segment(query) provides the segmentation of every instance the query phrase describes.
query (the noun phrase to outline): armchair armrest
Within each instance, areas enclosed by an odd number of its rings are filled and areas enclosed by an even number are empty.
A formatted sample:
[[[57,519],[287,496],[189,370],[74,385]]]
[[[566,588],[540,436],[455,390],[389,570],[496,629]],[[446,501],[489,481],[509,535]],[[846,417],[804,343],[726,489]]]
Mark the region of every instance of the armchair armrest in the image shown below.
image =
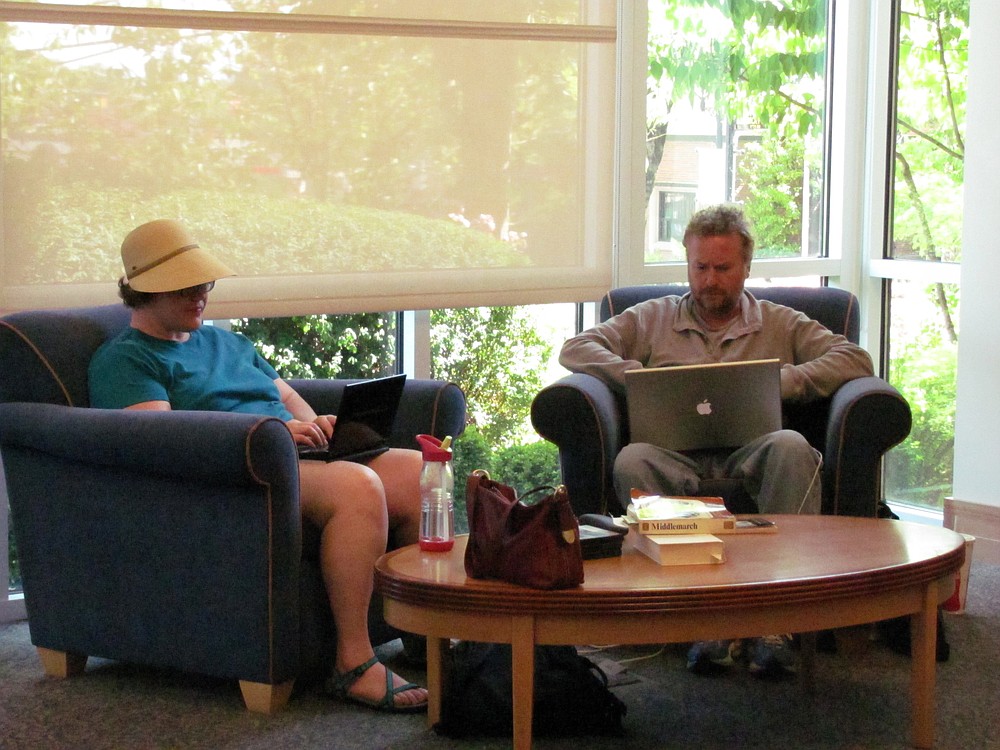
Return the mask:
[[[880,496],[880,464],[884,453],[905,439],[911,429],[912,417],[908,403],[894,387],[879,377],[866,377],[847,382],[831,397],[824,455],[824,513],[868,517],[875,517]]]
[[[301,554],[301,527],[298,500],[298,463],[290,434],[281,421],[252,415],[199,412],[142,412],[90,409],[31,403],[0,404],[0,442],[21,563],[33,644],[53,650],[177,668],[199,673],[272,684],[293,678],[299,665],[298,583]]]
[[[567,487],[573,509],[578,516],[587,513],[623,513],[615,495],[612,474],[615,457],[628,440],[622,415],[622,403],[608,385],[591,375],[573,373],[544,388],[536,395],[531,408],[531,421],[538,434],[558,446],[563,481]]]
[[[71,462],[79,462],[171,478],[219,483],[256,484],[263,482],[288,481],[297,477],[295,449],[288,430],[280,420],[245,414],[211,412],[106,410],[35,403],[16,402],[0,405],[0,445],[43,453],[55,459]],[[290,464],[274,460],[283,453]]]
[[[464,431],[466,416],[466,399],[460,387],[447,381],[423,379],[407,379],[399,407],[390,442],[394,447],[419,448],[413,436],[421,433],[434,435],[440,438],[447,436],[457,437]],[[352,380],[346,379],[294,379],[287,382],[319,413],[336,414],[344,388]]]

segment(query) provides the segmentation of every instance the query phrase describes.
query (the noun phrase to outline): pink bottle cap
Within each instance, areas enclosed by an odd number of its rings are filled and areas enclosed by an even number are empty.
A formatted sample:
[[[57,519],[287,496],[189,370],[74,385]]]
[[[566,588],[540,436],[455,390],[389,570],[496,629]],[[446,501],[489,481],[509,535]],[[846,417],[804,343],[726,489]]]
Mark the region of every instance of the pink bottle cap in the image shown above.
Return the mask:
[[[448,462],[452,460],[452,452],[450,447],[442,447],[442,441],[432,435],[420,434],[415,437],[421,448],[424,461]]]

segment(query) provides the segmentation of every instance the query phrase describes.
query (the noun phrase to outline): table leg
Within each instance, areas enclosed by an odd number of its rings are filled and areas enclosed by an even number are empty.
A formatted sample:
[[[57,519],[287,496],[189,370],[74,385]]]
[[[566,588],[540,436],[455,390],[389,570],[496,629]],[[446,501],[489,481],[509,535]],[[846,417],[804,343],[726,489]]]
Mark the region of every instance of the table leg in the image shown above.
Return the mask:
[[[528,750],[531,746],[532,738],[535,650],[534,617],[513,617],[511,638],[512,652],[513,724],[513,747],[517,750]]]
[[[800,648],[799,683],[802,690],[808,694],[813,694],[815,690],[815,658],[817,642],[817,632],[800,633]]]
[[[429,727],[433,727],[441,718],[443,688],[445,676],[443,667],[450,643],[450,639],[441,638],[427,635],[427,650],[426,648],[428,702],[427,723]]]
[[[912,743],[916,748],[931,748],[934,742],[935,722],[935,690],[937,607],[937,588],[935,582],[925,588],[922,609],[911,616],[911,721]]]

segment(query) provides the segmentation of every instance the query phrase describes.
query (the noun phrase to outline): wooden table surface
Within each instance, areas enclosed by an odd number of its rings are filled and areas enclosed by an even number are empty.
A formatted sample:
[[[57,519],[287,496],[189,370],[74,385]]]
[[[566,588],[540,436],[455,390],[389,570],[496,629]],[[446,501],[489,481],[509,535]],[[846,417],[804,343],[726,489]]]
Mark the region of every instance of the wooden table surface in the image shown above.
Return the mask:
[[[514,747],[530,747],[534,644],[657,643],[751,637],[780,632],[808,633],[912,614],[912,744],[924,748],[933,745],[936,618],[938,605],[951,594],[954,575],[964,560],[964,538],[950,530],[898,521],[831,516],[768,516],[777,522],[778,533],[724,535],[726,562],[718,565],[661,566],[627,546],[622,556],[585,562],[585,582],[576,589],[545,591],[467,577],[464,568],[465,537],[459,537],[450,553],[421,552],[415,544],[384,555],[376,564],[376,587],[384,596],[386,620],[401,629],[428,636],[429,724],[440,719],[443,658],[451,638],[513,644]]]

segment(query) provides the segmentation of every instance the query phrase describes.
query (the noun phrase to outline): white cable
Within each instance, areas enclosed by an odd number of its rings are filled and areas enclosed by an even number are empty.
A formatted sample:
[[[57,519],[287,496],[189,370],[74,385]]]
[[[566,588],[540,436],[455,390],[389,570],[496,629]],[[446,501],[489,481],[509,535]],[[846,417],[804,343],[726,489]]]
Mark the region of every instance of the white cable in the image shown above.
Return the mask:
[[[803,499],[797,512],[800,515],[811,490],[815,483],[823,463],[822,456],[820,456],[812,478],[803,497]]]

